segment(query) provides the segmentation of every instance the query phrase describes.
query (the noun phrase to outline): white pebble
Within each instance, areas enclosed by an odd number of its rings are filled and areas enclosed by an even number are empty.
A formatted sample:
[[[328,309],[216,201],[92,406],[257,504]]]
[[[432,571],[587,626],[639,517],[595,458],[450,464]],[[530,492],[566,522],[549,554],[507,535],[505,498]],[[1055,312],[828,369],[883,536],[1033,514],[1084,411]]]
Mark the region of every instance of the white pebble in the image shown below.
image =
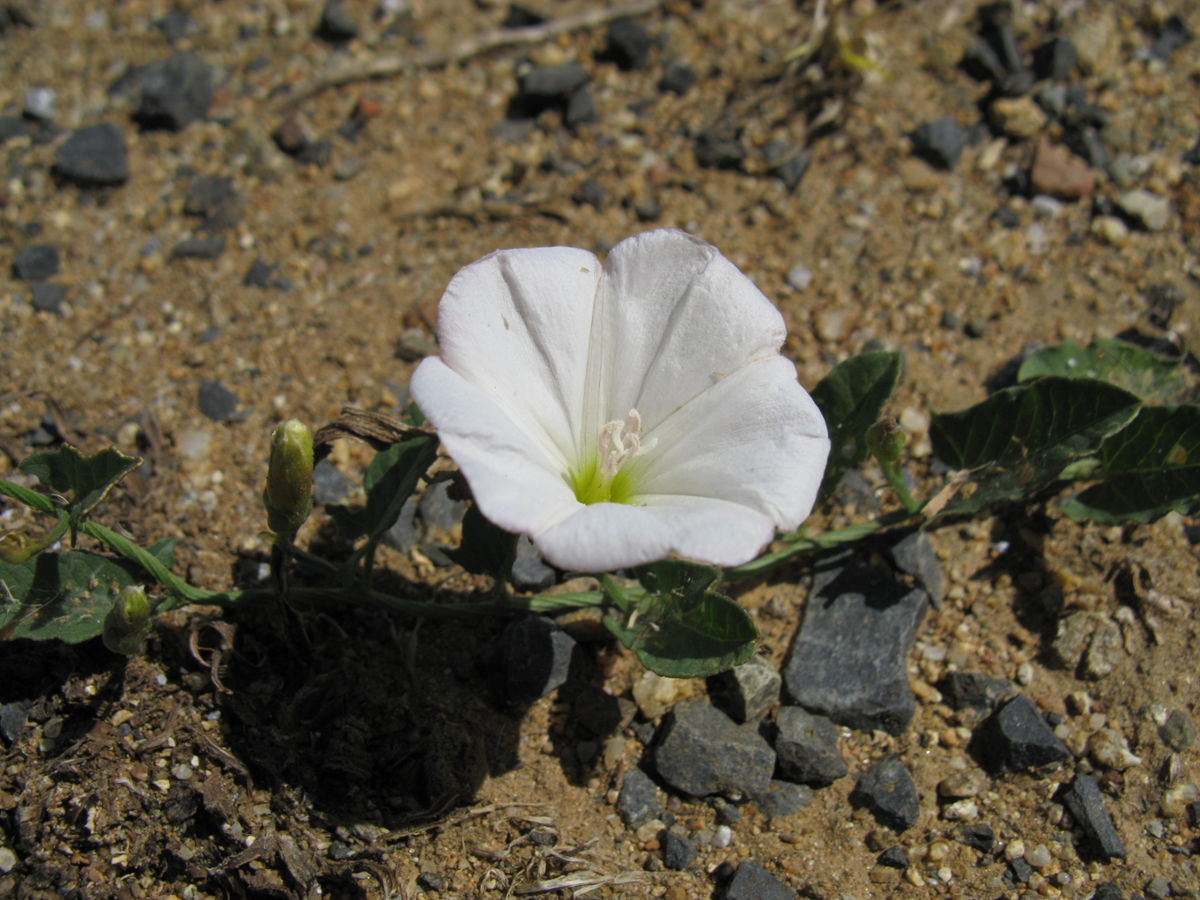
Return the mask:
[[[795,290],[802,291],[809,287],[813,279],[813,273],[809,268],[801,264],[797,264],[788,271],[786,277],[787,283]]]
[[[716,848],[724,848],[730,845],[732,838],[732,830],[727,825],[721,825],[716,828],[710,841],[711,845]]]

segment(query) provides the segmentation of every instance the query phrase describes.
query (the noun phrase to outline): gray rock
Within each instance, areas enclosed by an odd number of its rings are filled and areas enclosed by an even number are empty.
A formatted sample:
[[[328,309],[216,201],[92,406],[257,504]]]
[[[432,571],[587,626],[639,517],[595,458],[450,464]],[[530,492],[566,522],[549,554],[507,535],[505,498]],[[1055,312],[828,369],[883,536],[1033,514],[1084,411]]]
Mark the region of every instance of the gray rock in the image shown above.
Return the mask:
[[[694,69],[686,64],[675,62],[668,66],[657,84],[660,91],[674,93],[678,95],[684,95],[694,86],[697,80],[697,75]]]
[[[194,24],[189,16],[182,9],[174,8],[166,13],[163,17],[153,22],[154,27],[161,32],[168,42],[172,45],[193,31]]]
[[[1112,882],[1104,882],[1097,886],[1097,887],[1090,900],[1124,900],[1124,895],[1120,886]]]
[[[986,767],[994,772],[1006,771],[1021,771],[1061,761],[1070,757],[1070,751],[1054,733],[1031,701],[1019,693],[996,709],[978,728],[972,738],[971,749]]]
[[[794,191],[810,167],[811,161],[811,154],[804,150],[799,150],[774,169],[774,173],[789,191]]]
[[[587,82],[589,77],[587,71],[577,63],[569,63],[561,65],[533,68],[519,79],[520,93],[526,97],[551,99],[565,97],[579,89]]]
[[[778,732],[775,742],[775,750],[778,758],[777,767],[781,778],[798,783],[829,784],[849,773],[838,747],[839,728],[831,721],[823,716],[814,715],[799,707],[788,706],[779,709],[776,720]]]
[[[1050,646],[1049,661],[1052,665],[1072,671],[1077,668],[1087,647],[1088,641],[1096,627],[1096,618],[1090,612],[1076,612],[1058,621],[1055,637]]]
[[[904,848],[898,845],[894,845],[881,853],[877,859],[879,864],[887,867],[901,869],[906,869],[909,864],[908,854]]]
[[[801,627],[783,671],[785,685],[797,704],[842,724],[862,731],[883,730],[896,736],[904,731],[916,710],[905,669],[905,659],[929,602],[924,590],[910,589],[885,575],[880,575],[852,550],[823,556],[818,562]]]
[[[183,212],[188,215],[199,216],[205,220],[200,228],[212,232],[229,229],[235,226],[238,221],[237,197],[231,179],[217,176],[205,176],[195,180],[192,184],[184,203]]]
[[[1148,231],[1160,231],[1166,228],[1170,219],[1170,203],[1169,199],[1144,189],[1134,189],[1121,194],[1116,199],[1117,206],[1134,224]]]
[[[955,672],[948,674],[938,685],[938,689],[942,694],[945,701],[953,710],[972,709],[990,712],[1000,700],[1015,692],[1015,688],[1012,682],[979,673]]]
[[[948,171],[955,169],[966,143],[966,133],[952,117],[947,116],[919,125],[910,135],[914,154],[936,168]]]
[[[1089,839],[1092,851],[1105,860],[1113,858],[1126,858],[1126,849],[1114,825],[1096,781],[1088,775],[1077,774],[1066,789],[1060,792],[1059,798],[1067,807],[1075,821]]]
[[[255,259],[243,279],[243,284],[250,287],[269,288],[275,285],[275,276],[279,269],[278,265],[269,263],[260,257]]]
[[[314,503],[318,505],[325,505],[339,502],[348,497],[355,487],[355,482],[338,470],[329,460],[325,459],[315,463],[313,474],[313,495]],[[403,513],[398,523],[403,520]]]
[[[397,551],[405,553],[419,543],[420,537],[419,529],[415,521],[415,515],[417,506],[415,497],[409,496],[405,501],[401,508],[399,516],[395,524],[382,535],[382,542]]]
[[[905,573],[913,577],[925,590],[935,608],[939,608],[945,596],[945,577],[941,563],[927,534],[921,531],[911,531],[886,549],[887,554],[895,566]]]
[[[467,509],[468,501],[450,499],[448,495],[449,482],[439,482],[430,486],[422,495],[418,503],[418,510],[421,518],[426,525],[446,531],[461,523]]]
[[[224,235],[213,235],[213,236],[185,238],[177,242],[172,249],[172,259],[180,259],[215,260],[223,254],[226,242]]]
[[[880,823],[900,832],[915,826],[919,816],[919,803],[916,789],[911,777],[897,755],[893,754],[885,757],[859,775],[850,799],[866,806]]]
[[[143,67],[140,103],[133,117],[143,128],[181,130],[192,122],[207,116],[213,97],[213,68],[192,52],[175,52],[166,60]]]
[[[572,93],[568,99],[563,119],[564,124],[569,128],[573,129],[585,124],[596,121],[598,114],[595,102],[589,89],[584,86]]]
[[[601,185],[593,180],[587,179],[580,185],[575,197],[576,203],[590,205],[598,211],[603,209],[608,194]]]
[[[702,131],[696,138],[694,144],[695,159],[699,165],[706,168],[731,169],[739,168],[747,155],[746,148],[736,136],[727,135],[712,128]]]
[[[761,718],[771,706],[778,702],[782,683],[781,677],[763,657],[755,656],[745,663],[723,673],[716,679],[727,692],[727,711],[736,722],[743,723]]]
[[[125,183],[130,176],[124,135],[116,125],[108,122],[76,130],[55,152],[54,172],[59,177],[83,186],[115,186]]]
[[[17,254],[13,264],[13,271],[16,278],[25,281],[44,281],[56,275],[59,271],[61,263],[61,255],[57,246],[50,244],[28,246]]]
[[[640,769],[634,768],[626,771],[621,789],[618,794],[617,807],[618,813],[626,826],[633,828],[662,814],[663,809],[657,798],[656,785],[647,774]]]
[[[789,269],[786,275],[786,280],[789,286],[798,291],[806,290],[811,285],[813,278],[813,274],[811,269],[802,264],[796,264]]]
[[[511,570],[511,582],[518,591],[540,592],[549,589],[557,582],[557,572],[545,563],[541,556],[528,537],[522,535],[517,541],[517,554]]]
[[[1123,660],[1125,655],[1123,640],[1119,624],[1106,616],[1099,623],[1093,632],[1083,659],[1083,674],[1087,679],[1096,680],[1108,674]]]
[[[0,705],[0,733],[10,744],[16,741],[27,724],[28,702],[17,701]]]
[[[1176,752],[1184,752],[1194,743],[1196,736],[1196,727],[1186,712],[1177,709],[1172,711],[1165,722],[1158,728],[1158,734],[1165,745]]]
[[[796,814],[811,805],[813,798],[813,790],[810,786],[777,779],[771,781],[766,791],[753,797],[753,801],[761,813],[770,817],[780,817]]]
[[[1171,888],[1170,884],[1163,876],[1159,875],[1151,879],[1146,885],[1144,889],[1145,895],[1150,900],[1163,900],[1171,895]]]
[[[500,635],[497,645],[497,658],[501,686],[507,699],[515,703],[532,702],[554,691],[567,681],[572,661],[578,649],[577,643],[551,620],[540,616],[527,616],[510,623]]]
[[[662,849],[664,867],[668,869],[678,871],[685,869],[694,863],[698,855],[698,848],[695,843],[684,836],[664,828],[658,836]]]
[[[238,399],[236,395],[217,381],[207,380],[201,384],[198,395],[198,408],[203,415],[213,421],[220,422],[231,419],[236,415],[238,406]]]
[[[1150,57],[1166,62],[1174,51],[1192,39],[1192,32],[1185,22],[1177,15],[1170,15],[1164,23],[1159,35],[1148,51]]]
[[[52,282],[35,282],[30,287],[30,303],[35,311],[51,313],[57,315],[63,315],[62,305],[66,301],[67,291],[66,286]]]
[[[632,18],[619,18],[611,23],[607,31],[607,44],[603,56],[616,63],[620,69],[628,71],[642,68],[647,64],[652,43],[652,39],[645,27]]]
[[[613,696],[597,686],[590,685],[583,688],[572,703],[571,713],[574,719],[594,735],[601,737],[611,735],[631,719],[636,710],[631,701]]]
[[[725,900],[796,900],[796,892],[753,861],[743,861],[738,866],[726,889]]]
[[[32,119],[47,121],[53,120],[56,115],[55,104],[56,94],[53,88],[42,86],[31,87],[26,91],[23,98],[22,111],[24,115]]]
[[[1078,62],[1078,53],[1073,43],[1067,37],[1056,37],[1040,45],[1034,52],[1033,58],[1035,75],[1041,80],[1063,81],[1067,79]]]
[[[314,35],[330,43],[336,44],[348,42],[358,36],[359,28],[357,23],[339,0],[329,0],[324,7]]]
[[[776,761],[776,754],[758,732],[755,724],[737,725],[727,716],[705,701],[688,701],[676,705],[664,723],[662,739],[654,757],[658,774],[675,789],[695,797],[702,797],[718,793],[753,795],[765,791],[769,785]]]
[[[988,854],[992,852],[995,842],[995,835],[991,826],[986,823],[973,823],[963,825],[958,831],[958,840],[981,853]]]

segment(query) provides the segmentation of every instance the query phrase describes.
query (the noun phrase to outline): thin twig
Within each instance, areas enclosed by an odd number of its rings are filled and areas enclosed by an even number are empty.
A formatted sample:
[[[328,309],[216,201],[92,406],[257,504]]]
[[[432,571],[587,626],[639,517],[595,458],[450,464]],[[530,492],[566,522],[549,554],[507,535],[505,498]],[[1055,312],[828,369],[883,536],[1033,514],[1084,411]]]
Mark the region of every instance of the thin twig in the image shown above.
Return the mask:
[[[369,79],[392,77],[406,72],[443,67],[501,47],[538,43],[559,35],[604,24],[618,18],[640,16],[653,12],[665,4],[668,0],[630,0],[622,5],[605,9],[590,9],[577,15],[557,18],[536,26],[508,29],[495,29],[467,39],[447,51],[428,51],[414,56],[394,54],[353,61],[300,85],[292,92],[277,99],[268,109],[269,114],[283,114],[289,112],[311,97],[329,88]]]

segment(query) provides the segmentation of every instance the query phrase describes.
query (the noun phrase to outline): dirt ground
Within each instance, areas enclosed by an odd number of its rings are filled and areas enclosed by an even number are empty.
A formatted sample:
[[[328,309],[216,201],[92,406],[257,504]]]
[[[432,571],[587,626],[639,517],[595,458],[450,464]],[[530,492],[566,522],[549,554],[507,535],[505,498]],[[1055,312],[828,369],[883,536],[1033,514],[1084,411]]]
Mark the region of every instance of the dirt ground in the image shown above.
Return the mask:
[[[148,459],[101,516],[143,541],[177,537],[179,570],[198,586],[224,589],[260,578],[268,550],[259,500],[271,428],[288,416],[323,425],[347,405],[392,412],[432,332],[440,293],[457,268],[496,248],[564,244],[602,251],[644,227],[681,226],[719,247],[779,305],[791,329],[786,348],[810,388],[838,361],[869,348],[901,350],[907,369],[891,410],[911,429],[912,474],[932,486],[926,409],[956,410],[986,397],[986,383],[1026,346],[1138,332],[1163,338],[1147,313],[1162,284],[1178,293],[1168,339],[1185,347],[1197,329],[1200,180],[1183,158],[1200,134],[1200,71],[1192,42],[1162,64],[1143,57],[1169,13],[1200,29],[1194,5],[1022,3],[1015,21],[1024,49],[1085,25],[1098,34],[1095,71],[1070,76],[1113,119],[1142,186],[1172,201],[1168,226],[1110,242],[1091,232],[1093,212],[1120,191],[1102,175],[1096,193],[1043,216],[1005,185],[1029,168],[1037,138],[982,134],[950,173],[914,161],[907,133],[945,114],[972,126],[989,89],[954,66],[976,28],[973,3],[939,0],[854,7],[870,62],[844,113],[810,142],[811,168],[793,192],[767,171],[767,142],[805,143],[805,119],[791,95],[762,83],[809,34],[813,4],[760,0],[676,2],[639,19],[656,39],[646,67],[628,72],[603,59],[604,27],[317,93],[289,114],[311,142],[329,141],[326,161],[297,161],[275,148],[275,100],[337,59],[434,51],[501,25],[506,5],[458,0],[382,4],[346,0],[361,36],[340,48],[313,37],[321,4],[299,0],[181,2],[193,26],[175,42],[218,68],[209,118],[177,131],[140,131],[108,86],[130,66],[165,58],[172,49],[156,23],[173,9],[165,0],[46,0],[0,5],[0,17],[25,8],[34,22],[0,34],[0,112],[17,115],[29,87],[53,87],[59,127],[116,122],[128,143],[130,178],[123,186],[84,190],[49,175],[56,145],[21,136],[5,144],[0,258],[5,264],[28,244],[57,244],[67,296],[60,315],[32,310],[27,284],[0,273],[1,471],[60,435],[91,452],[111,443]],[[853,774],[889,751],[901,754],[921,793],[920,824],[895,836],[850,802],[851,777],[820,790],[802,813],[772,819],[744,804],[727,847],[705,845],[692,869],[664,871],[655,833],[627,831],[615,813],[615,790],[644,747],[633,729],[598,746],[570,717],[569,691],[514,710],[496,700],[481,659],[503,623],[413,620],[349,604],[311,621],[312,652],[293,655],[269,609],[187,609],[168,615],[134,659],[117,658],[100,645],[11,642],[0,647],[0,704],[24,704],[25,726],[0,739],[0,898],[477,897],[572,894],[545,881],[586,870],[600,897],[710,898],[721,891],[721,864],[753,859],[807,898],[1091,896],[1100,881],[1157,896],[1198,896],[1200,833],[1180,805],[1200,772],[1195,743],[1171,750],[1157,728],[1170,710],[1200,716],[1197,562],[1181,517],[1121,529],[1071,524],[1049,502],[932,533],[950,585],[947,601],[924,621],[909,663],[919,711],[906,735],[845,733],[842,749]],[[972,721],[946,707],[933,685],[952,668],[1012,679],[1057,721],[1078,757],[1054,772],[989,778],[975,799],[999,843],[984,855],[959,842],[936,785],[975,764],[965,747]],[[522,66],[575,60],[587,67],[598,117],[570,131],[552,110],[524,128],[502,124]],[[1060,615],[1085,609],[1120,624],[1116,668],[1094,680],[1052,666],[1049,650]],[[737,590],[762,627],[764,655],[780,664],[803,611],[807,570],[801,562]],[[1053,794],[1078,771],[1095,773],[1129,852],[1126,860],[1091,859]],[[182,208],[194,180],[209,174],[233,179],[237,214],[219,259],[174,259],[171,248],[201,225]],[[460,569],[388,550],[383,559],[395,588],[413,597],[467,602],[482,586]],[[757,89],[766,99],[738,115],[748,156],[739,171],[699,167],[692,137]],[[627,694],[641,667],[609,645],[595,645],[591,682]],[[663,794],[660,800],[694,834],[724,822],[708,803]],[[217,424],[198,410],[202,382],[217,380],[237,396],[237,414]],[[1024,886],[1003,878],[1016,841],[1051,853]],[[1097,758],[1087,739],[1107,727],[1127,739],[1136,761]],[[333,556],[346,553],[320,511],[300,536]],[[217,684],[187,646],[194,638],[208,655],[226,639],[234,646]],[[682,97],[657,87],[671,61],[688,63],[699,78]],[[243,284],[256,258],[275,266],[291,289]],[[331,459],[357,478],[371,451],[347,443]],[[834,504],[815,513],[814,528],[834,527],[859,514]],[[589,7],[575,0],[544,0],[529,6],[561,18]],[[876,864],[878,852],[898,843],[909,851],[907,871]],[[577,201],[586,180],[606,193],[600,208]],[[787,274],[803,264],[812,283],[798,290]],[[1011,229],[993,215],[1003,206],[1017,217]],[[1063,609],[1043,600],[1061,588]]]

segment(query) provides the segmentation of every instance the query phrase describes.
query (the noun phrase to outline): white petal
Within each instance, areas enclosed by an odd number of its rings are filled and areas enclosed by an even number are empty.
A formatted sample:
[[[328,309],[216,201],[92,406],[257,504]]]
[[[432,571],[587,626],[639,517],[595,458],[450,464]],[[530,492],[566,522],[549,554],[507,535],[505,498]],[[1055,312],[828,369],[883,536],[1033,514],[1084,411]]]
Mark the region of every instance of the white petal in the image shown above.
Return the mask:
[[[774,525],[768,517],[743,506],[721,500],[695,497],[644,497],[645,506],[602,503],[581,508],[566,519],[534,537],[535,544],[546,560],[564,570],[598,572],[615,570],[661,560],[672,554],[721,566],[735,566],[751,560],[774,535]]]
[[[637,409],[650,429],[692,398],[752,358],[776,354],[787,332],[781,315],[753,283],[713,247],[681,231],[660,228],[623,241],[610,251],[598,289],[593,324],[592,358],[589,362],[589,397],[596,391],[595,407],[585,414],[585,428],[596,427],[614,418],[624,419],[632,407]]]
[[[794,364],[780,356],[749,363],[718,382],[646,434],[645,441],[657,440],[653,450],[633,462],[638,500],[645,494],[717,498],[757,511],[783,530],[794,530],[810,512],[823,476],[829,447],[825,423],[814,402],[796,381]]]
[[[580,249],[558,247],[497,251],[461,269],[451,281],[440,303],[438,327],[441,356],[444,363],[489,396],[545,453],[556,459],[563,472],[576,457],[593,303],[602,267],[593,255]]]
[[[411,394],[424,414],[437,429],[443,445],[461,469],[484,516],[504,530],[532,535],[552,526],[582,508],[559,471],[524,430],[517,425],[483,390],[467,381],[436,357],[429,357],[419,365],[411,381]]]

